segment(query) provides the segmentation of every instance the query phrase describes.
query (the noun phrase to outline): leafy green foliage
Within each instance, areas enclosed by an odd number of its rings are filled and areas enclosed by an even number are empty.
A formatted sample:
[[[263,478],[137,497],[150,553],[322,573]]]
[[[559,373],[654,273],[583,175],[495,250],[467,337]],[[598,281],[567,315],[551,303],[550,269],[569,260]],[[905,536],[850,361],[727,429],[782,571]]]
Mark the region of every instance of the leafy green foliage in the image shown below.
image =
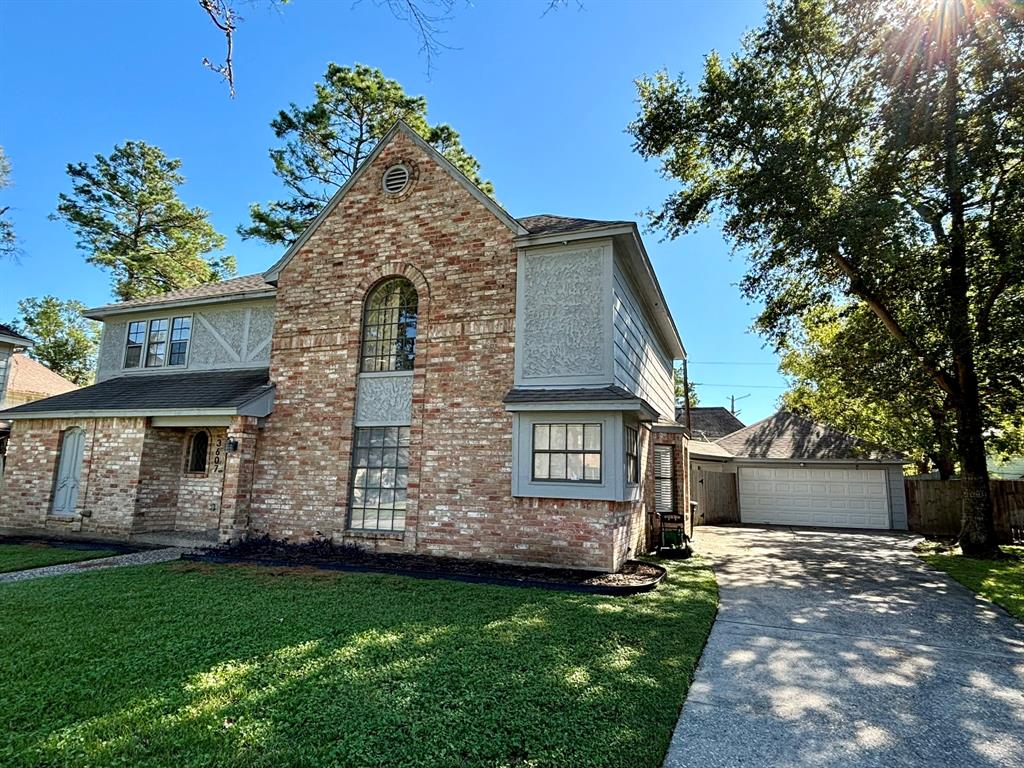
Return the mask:
[[[642,156],[660,158],[663,173],[680,185],[651,220],[674,237],[720,215],[727,236],[750,257],[741,287],[746,296],[764,304],[756,327],[782,349],[819,306],[862,305],[878,318],[872,329],[881,349],[899,349],[905,364],[914,363],[955,417],[958,460],[971,493],[965,494],[964,532],[980,550],[995,551],[983,436],[1005,413],[1024,418],[1018,404],[1024,396],[1024,133],[1024,14],[1018,4],[996,3],[836,0],[782,0],[770,3],[765,23],[744,38],[741,51],[727,62],[715,53],[707,58],[702,80],[695,88],[662,72],[637,82],[642,112],[630,127]]]
[[[13,223],[8,216],[10,207],[0,205],[0,257],[11,256],[16,253],[16,238]],[[2,146],[0,146],[0,191],[11,186],[11,166]]]
[[[716,611],[715,577],[701,562],[669,563],[672,578],[653,592],[630,599],[364,574],[313,573],[287,569],[182,564],[127,568],[1,586],[0,634],[7,650],[0,658],[0,761],[7,766],[286,766],[554,766],[658,767]]]
[[[935,554],[922,556],[928,564],[945,572],[970,589],[1001,606],[1018,619],[1024,622],[1024,547],[1003,546],[1002,550],[1006,558],[993,560],[984,560],[965,557],[953,554]]]
[[[60,375],[81,386],[92,384],[99,341],[100,323],[81,317],[86,308],[81,302],[74,300],[62,300],[50,295],[39,298],[35,297],[18,301],[19,317],[14,326],[37,343],[26,353]]]
[[[93,164],[80,163],[67,165],[67,172],[72,182],[72,193],[60,193],[58,209],[50,218],[64,220],[76,234],[79,248],[88,253],[87,262],[112,270],[115,296],[122,301],[156,295],[167,291],[221,280],[235,273],[234,256],[212,254],[224,247],[226,240],[208,222],[208,213],[200,207],[188,207],[178,198],[177,189],[185,180],[180,173],[181,160],[167,158],[160,149],[141,142],[129,141],[116,147],[109,157],[96,154]]]
[[[0,543],[0,573],[4,573],[88,560],[117,555],[116,551],[93,549],[72,549],[41,543]]]
[[[699,402],[699,396],[696,390],[698,384],[684,376],[684,372],[682,364],[678,364],[673,370],[675,398],[678,407],[688,399],[690,408],[698,407]]]
[[[289,244],[295,240],[368,155],[387,131],[401,118],[488,195],[493,195],[493,185],[480,176],[480,164],[463,146],[458,133],[447,124],[431,125],[427,119],[426,97],[408,95],[397,81],[388,78],[379,70],[360,64],[350,68],[331,62],[322,82],[315,84],[316,99],[311,106],[301,107],[293,103],[272,121],[271,126],[284,145],[269,151],[275,174],[282,180],[290,196],[263,206],[256,202],[250,206],[251,224],[237,229],[244,238],[259,238],[271,244]]]

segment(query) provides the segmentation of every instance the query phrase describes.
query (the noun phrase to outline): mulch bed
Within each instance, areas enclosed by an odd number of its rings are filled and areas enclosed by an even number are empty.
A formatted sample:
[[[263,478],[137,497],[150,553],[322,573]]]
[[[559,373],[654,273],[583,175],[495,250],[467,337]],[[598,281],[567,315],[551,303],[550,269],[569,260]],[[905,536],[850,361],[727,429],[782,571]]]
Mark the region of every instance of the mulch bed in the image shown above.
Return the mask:
[[[0,544],[19,544],[34,547],[44,548],[55,547],[63,549],[86,551],[105,550],[123,554],[128,554],[143,551],[154,547],[126,544],[121,542],[87,539],[72,539],[24,536],[13,535],[15,536],[0,536]]]
[[[377,553],[353,546],[332,546],[325,541],[304,545],[295,545],[261,539],[185,555],[182,559],[219,563],[268,565],[279,567],[310,567],[329,570],[384,573],[423,578],[439,578],[478,583],[541,588],[611,595],[631,595],[653,590],[666,576],[665,570],[656,564],[634,560],[628,561],[616,573],[602,573],[569,569],[508,565],[481,561],[408,554],[387,554]]]

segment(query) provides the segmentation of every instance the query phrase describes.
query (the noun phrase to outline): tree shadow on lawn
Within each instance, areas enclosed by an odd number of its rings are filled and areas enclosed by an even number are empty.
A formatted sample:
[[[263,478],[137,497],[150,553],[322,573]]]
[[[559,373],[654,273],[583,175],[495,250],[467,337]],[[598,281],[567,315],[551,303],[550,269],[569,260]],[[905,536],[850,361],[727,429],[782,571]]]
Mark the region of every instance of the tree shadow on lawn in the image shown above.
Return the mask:
[[[1,592],[0,639],[8,651],[0,660],[0,678],[9,681],[0,692],[0,763],[8,765],[482,766],[658,766],[715,612],[716,595],[710,570],[697,563],[670,564],[670,581],[650,594],[619,598],[361,574],[316,575],[250,567],[182,565],[129,568],[22,584]]]

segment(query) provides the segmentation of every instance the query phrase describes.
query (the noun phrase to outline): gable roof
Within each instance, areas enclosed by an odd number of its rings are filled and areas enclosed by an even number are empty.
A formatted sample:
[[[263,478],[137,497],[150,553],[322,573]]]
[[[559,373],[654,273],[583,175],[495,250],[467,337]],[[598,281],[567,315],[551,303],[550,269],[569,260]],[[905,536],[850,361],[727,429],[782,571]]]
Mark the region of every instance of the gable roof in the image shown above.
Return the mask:
[[[398,120],[381,139],[366,158],[332,197],[304,231],[289,247],[283,256],[263,274],[264,280],[275,284],[281,272],[319,226],[333,211],[351,188],[374,162],[382,151],[400,131],[404,134],[433,159],[452,177],[514,233],[518,235],[527,234],[526,230],[517,220],[512,217],[495,201],[483,192],[453,164],[426,141],[404,121]]]
[[[725,407],[690,407],[690,415],[691,433],[695,438],[714,439],[723,437],[744,428],[744,424]],[[678,409],[677,420],[681,423],[685,423],[685,409]]]
[[[17,346],[22,346],[29,347],[34,346],[34,341],[20,333],[10,326],[5,324],[0,323],[0,343],[5,343]]]
[[[623,220],[597,220],[574,217],[557,216],[550,214],[541,214],[518,219],[519,223],[527,230],[530,235],[551,234],[556,234],[585,231],[591,229],[601,229],[613,226],[630,226],[634,222]]]
[[[782,409],[769,417],[717,440],[717,444],[724,448],[736,458],[816,460],[851,460],[902,463],[906,457],[891,449],[871,445],[849,434],[825,425],[817,423]]]
[[[208,303],[228,299],[255,298],[275,296],[276,290],[272,285],[267,284],[261,272],[217,282],[207,283],[170,291],[154,296],[110,304],[86,310],[83,314],[87,318],[100,319],[108,315],[145,309],[197,303]]]
[[[11,366],[7,387],[7,393],[27,393],[45,395],[54,395],[78,389],[77,385],[53,371],[41,363],[23,354],[15,354],[10,358]]]
[[[273,391],[267,369],[239,371],[223,371],[123,376],[105,380],[93,385],[0,411],[0,419],[58,417],[69,414],[156,415],[185,411],[204,411],[233,412]]]

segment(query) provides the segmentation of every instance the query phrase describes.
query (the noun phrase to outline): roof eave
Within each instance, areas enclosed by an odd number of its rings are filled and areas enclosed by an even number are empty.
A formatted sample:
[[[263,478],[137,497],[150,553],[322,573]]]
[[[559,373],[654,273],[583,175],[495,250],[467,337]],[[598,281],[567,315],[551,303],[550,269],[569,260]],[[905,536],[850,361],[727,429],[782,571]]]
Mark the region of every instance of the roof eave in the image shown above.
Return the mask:
[[[0,333],[0,343],[9,344],[13,346],[27,349],[34,346],[35,342],[27,337],[15,336]]]
[[[253,290],[230,294],[216,296],[177,300],[125,306],[120,304],[107,305],[86,310],[81,314],[88,319],[100,320],[111,316],[149,312],[193,306],[199,306],[276,297],[276,289],[272,287],[259,290]]]

